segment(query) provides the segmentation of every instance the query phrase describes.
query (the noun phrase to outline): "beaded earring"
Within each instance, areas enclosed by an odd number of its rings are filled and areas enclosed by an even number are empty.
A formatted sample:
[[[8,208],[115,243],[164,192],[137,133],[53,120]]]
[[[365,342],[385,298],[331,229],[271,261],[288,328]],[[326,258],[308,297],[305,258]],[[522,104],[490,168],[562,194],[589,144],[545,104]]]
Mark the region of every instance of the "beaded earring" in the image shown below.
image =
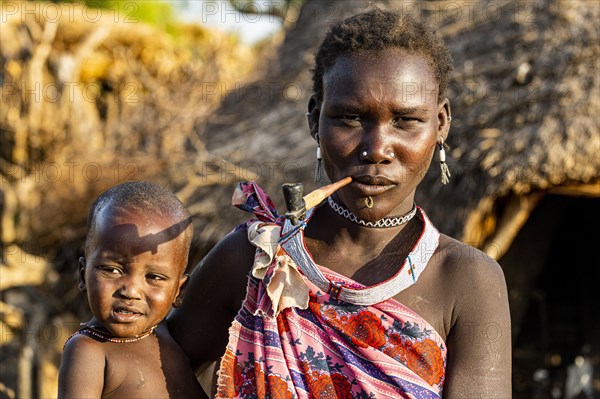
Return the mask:
[[[315,134],[315,139],[317,142],[316,156],[315,175],[314,180],[318,183],[323,183],[325,174],[324,171],[322,159],[320,146],[319,137],[318,133]]]
[[[444,186],[445,185],[449,182],[449,177],[451,177],[451,174],[449,169],[446,163],[446,159],[443,138],[439,144],[438,142],[439,154],[440,161],[441,175],[441,182]]]

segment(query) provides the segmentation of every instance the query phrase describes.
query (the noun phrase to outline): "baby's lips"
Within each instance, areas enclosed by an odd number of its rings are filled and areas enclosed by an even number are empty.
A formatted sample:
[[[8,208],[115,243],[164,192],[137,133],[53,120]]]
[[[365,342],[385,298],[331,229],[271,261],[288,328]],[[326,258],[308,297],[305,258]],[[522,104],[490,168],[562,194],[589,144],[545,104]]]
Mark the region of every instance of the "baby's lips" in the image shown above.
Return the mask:
[[[116,321],[126,323],[131,322],[142,316],[143,312],[135,308],[121,307],[115,307],[112,311],[113,317]]]

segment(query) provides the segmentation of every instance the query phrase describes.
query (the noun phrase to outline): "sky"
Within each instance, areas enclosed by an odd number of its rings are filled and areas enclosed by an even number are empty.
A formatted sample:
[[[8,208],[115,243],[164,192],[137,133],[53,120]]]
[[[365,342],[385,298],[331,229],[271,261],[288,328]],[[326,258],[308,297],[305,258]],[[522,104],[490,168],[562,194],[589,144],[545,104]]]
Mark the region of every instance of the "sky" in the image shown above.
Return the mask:
[[[170,1],[178,11],[181,19],[186,22],[195,23],[220,28],[225,30],[239,33],[242,42],[250,44],[262,39],[272,34],[276,31],[281,28],[281,21],[277,18],[265,15],[261,16],[257,15],[245,14],[236,12],[229,2],[225,0],[208,1],[204,0],[198,0],[176,1]],[[272,0],[270,1],[252,1],[257,8],[266,10],[277,2]]]

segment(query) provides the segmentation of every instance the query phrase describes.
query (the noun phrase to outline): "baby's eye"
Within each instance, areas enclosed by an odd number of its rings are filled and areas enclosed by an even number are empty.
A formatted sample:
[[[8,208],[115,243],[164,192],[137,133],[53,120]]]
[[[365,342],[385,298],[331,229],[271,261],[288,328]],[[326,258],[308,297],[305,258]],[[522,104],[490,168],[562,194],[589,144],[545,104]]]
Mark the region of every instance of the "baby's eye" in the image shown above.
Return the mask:
[[[100,265],[96,268],[100,271],[109,274],[117,275],[121,274],[121,270],[117,267],[108,265]]]
[[[148,280],[157,281],[166,281],[168,278],[164,276],[158,274],[150,273],[151,274],[147,274],[146,277]]]

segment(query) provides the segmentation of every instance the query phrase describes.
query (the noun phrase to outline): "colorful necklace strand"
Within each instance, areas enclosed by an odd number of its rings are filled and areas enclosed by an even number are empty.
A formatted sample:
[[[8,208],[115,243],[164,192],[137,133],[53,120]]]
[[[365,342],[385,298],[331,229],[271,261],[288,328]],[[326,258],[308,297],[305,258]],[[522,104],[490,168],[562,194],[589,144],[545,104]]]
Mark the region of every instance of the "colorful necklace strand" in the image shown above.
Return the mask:
[[[92,336],[100,339],[104,341],[115,343],[130,343],[139,341],[147,337],[153,333],[157,326],[157,324],[145,332],[135,337],[121,338],[114,337],[106,333],[101,332],[93,327],[88,326],[82,323],[83,328],[72,334],[65,342],[63,349],[70,340],[75,336],[81,334],[88,334]]]

